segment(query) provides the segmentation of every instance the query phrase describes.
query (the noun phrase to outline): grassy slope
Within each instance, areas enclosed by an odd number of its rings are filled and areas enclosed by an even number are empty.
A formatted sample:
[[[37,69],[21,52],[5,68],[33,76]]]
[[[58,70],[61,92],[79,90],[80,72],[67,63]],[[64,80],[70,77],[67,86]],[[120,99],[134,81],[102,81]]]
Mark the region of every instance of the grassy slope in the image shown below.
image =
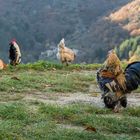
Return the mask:
[[[37,101],[24,101],[22,100],[26,95],[33,94],[40,91],[42,95],[46,94],[66,93],[64,94],[71,93],[82,91],[81,92],[87,93],[89,85],[95,83],[95,77],[92,73],[84,74],[82,73],[82,69],[87,70],[94,70],[98,68],[98,65],[73,65],[67,68],[60,65],[53,64],[44,62],[37,62],[39,63],[25,65],[21,65],[15,68],[10,67],[5,71],[0,72],[0,114],[0,139],[17,140],[42,140],[46,139],[53,140],[83,140],[91,140],[95,139],[104,140],[118,140],[122,139],[131,140],[131,139],[135,140],[140,138],[140,124],[139,120],[140,114],[140,108],[129,108],[118,114],[113,114],[110,110],[98,108],[92,105],[83,103],[76,103],[69,105],[63,106],[51,105]],[[86,128],[86,126],[90,126],[95,127],[97,132],[93,132],[80,130]],[[66,125],[76,126],[76,128],[72,127],[71,129],[66,127],[61,127]]]

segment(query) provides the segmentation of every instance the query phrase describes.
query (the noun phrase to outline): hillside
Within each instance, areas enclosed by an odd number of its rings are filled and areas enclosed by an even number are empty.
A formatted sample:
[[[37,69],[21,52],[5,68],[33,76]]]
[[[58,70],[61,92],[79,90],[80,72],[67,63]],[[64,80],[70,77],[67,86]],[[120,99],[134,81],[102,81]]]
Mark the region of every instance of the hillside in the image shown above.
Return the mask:
[[[110,21],[105,18],[113,12],[116,11],[126,4],[132,0],[101,0],[97,1],[89,0],[73,0],[69,1],[61,0],[36,0],[32,1],[26,0],[19,0],[21,1],[14,0],[10,1],[6,0],[1,2],[0,9],[0,17],[1,15],[0,24],[0,35],[1,33],[0,39],[1,43],[0,48],[0,57],[5,59],[8,63],[8,43],[11,38],[16,38],[21,46],[22,51],[23,55],[23,62],[35,61],[41,58],[45,58],[41,56],[41,52],[51,50],[53,51],[61,38],[64,37],[69,47],[77,49],[79,51],[77,59],[77,62],[86,62],[91,63],[96,62],[100,62],[104,59],[104,55],[108,49],[109,49],[123,41],[125,38],[129,37],[129,32],[125,30],[121,27],[115,22]],[[45,59],[55,59],[55,55],[53,52],[53,56],[47,57]]]
[[[112,13],[109,17],[109,19],[113,22],[118,23],[121,27],[129,32],[131,36],[136,36],[140,35],[140,0],[135,0],[125,6],[121,8],[121,9],[116,12]]]
[[[123,41],[120,45],[116,47],[116,50],[119,55],[120,58],[123,59],[131,59],[128,61],[132,62],[138,60],[140,60],[140,0],[134,0],[117,11],[109,15],[108,20],[117,24],[122,28],[127,31],[130,35],[130,38],[127,39]]]

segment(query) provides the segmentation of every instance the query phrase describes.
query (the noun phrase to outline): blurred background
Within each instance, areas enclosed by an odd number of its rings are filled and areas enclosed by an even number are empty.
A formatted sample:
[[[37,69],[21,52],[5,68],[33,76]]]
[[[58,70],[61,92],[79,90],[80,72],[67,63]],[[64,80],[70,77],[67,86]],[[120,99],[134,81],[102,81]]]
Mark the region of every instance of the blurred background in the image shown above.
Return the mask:
[[[99,63],[103,62],[106,57],[107,51],[111,49],[115,49],[121,59],[127,59],[136,56],[140,54],[140,46],[139,48],[140,40],[140,1],[138,0],[0,0],[0,58],[8,62],[8,57],[9,43],[12,38],[16,38],[17,41],[21,49],[22,55],[22,63],[33,62],[39,60],[57,61],[56,55],[57,49],[57,45],[62,38],[65,38],[66,46],[73,49],[77,54],[76,63]]]

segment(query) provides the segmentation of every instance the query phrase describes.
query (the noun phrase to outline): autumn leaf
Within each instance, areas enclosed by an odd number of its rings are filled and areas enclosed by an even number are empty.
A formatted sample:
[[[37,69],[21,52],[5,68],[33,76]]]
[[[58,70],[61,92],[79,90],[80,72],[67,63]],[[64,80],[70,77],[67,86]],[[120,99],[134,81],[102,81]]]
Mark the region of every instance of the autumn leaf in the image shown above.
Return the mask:
[[[84,130],[89,131],[96,132],[96,128],[91,126],[87,126]]]
[[[12,77],[11,78],[11,79],[20,81],[20,79],[18,77],[14,76]]]

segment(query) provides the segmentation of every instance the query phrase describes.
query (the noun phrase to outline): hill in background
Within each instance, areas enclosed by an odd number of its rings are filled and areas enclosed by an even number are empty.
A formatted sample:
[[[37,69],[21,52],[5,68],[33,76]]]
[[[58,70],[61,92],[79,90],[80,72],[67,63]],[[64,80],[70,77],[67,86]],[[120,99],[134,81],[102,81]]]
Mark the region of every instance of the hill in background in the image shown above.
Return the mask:
[[[113,48],[121,43],[125,39],[130,37],[131,32],[124,27],[124,25],[120,26],[121,21],[117,22],[112,17],[123,8],[122,7],[128,6],[128,3],[132,0],[101,0],[97,1],[87,0],[73,0],[69,1],[61,0],[36,0],[32,1],[24,0],[13,0],[11,1],[7,0],[1,2],[0,9],[0,17],[1,15],[0,24],[0,39],[1,43],[0,48],[0,57],[8,61],[8,50],[9,48],[8,43],[11,38],[17,38],[18,42],[21,46],[22,51],[23,55],[23,62],[35,61],[39,59],[49,59],[53,60],[57,58],[55,58],[56,48],[58,43],[63,36],[66,40],[66,44],[70,47],[78,50],[77,62],[85,62],[90,63],[103,61],[108,50]],[[131,2],[135,4],[139,4],[139,0],[135,0],[138,2],[133,1]],[[47,53],[41,53],[45,51]],[[137,17],[138,12],[135,16]]]

